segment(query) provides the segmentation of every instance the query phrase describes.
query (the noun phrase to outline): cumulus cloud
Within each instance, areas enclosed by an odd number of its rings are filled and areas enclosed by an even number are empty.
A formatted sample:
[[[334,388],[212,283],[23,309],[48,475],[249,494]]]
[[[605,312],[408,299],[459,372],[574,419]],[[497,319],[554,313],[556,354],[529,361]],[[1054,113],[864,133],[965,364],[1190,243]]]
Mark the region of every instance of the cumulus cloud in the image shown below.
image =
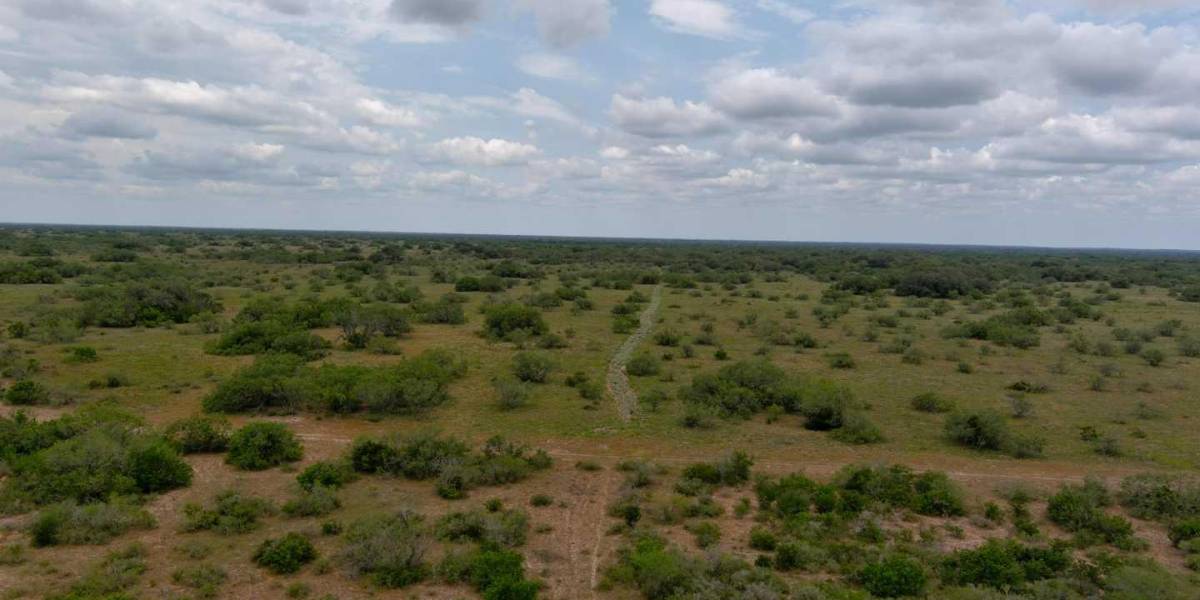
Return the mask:
[[[1086,23],[1068,25],[1049,54],[1054,71],[1066,84],[1086,93],[1097,95],[1137,92],[1152,78],[1165,52],[1157,43],[1154,35],[1148,35],[1141,24],[1132,24],[1119,27]]]
[[[660,25],[670,31],[719,39],[735,37],[743,33],[733,10],[718,0],[651,0],[648,13],[653,16]]]
[[[406,108],[395,106],[381,100],[370,98],[361,98],[356,102],[355,107],[361,117],[374,125],[404,127],[415,127],[424,124],[424,120],[413,110]]]
[[[782,17],[796,24],[804,24],[816,18],[816,15],[811,11],[786,0],[758,0],[756,5],[759,9]]]
[[[681,104],[670,98],[664,97],[639,99],[617,94],[612,98],[609,114],[618,127],[628,132],[647,137],[701,136],[714,134],[725,129],[727,124],[720,114],[707,104],[685,101]]]
[[[578,63],[571,57],[558,54],[535,53],[521,55],[516,62],[516,66],[522,71],[528,74],[539,78],[586,82],[591,81],[592,77],[585,73]]]
[[[565,48],[573,46],[590,39],[602,38],[609,33],[612,10],[609,0],[520,0],[520,4],[534,13],[540,35],[548,44],[556,48]]]
[[[734,116],[751,119],[776,117],[831,116],[838,112],[836,99],[820,90],[816,83],[808,79],[790,76],[769,67],[742,71],[720,79],[710,87],[710,95],[716,107]]]
[[[63,136],[77,139],[90,137],[124,139],[149,139],[157,136],[157,129],[141,118],[117,111],[94,108],[82,110],[71,115],[63,122],[60,131]]]
[[[390,7],[390,14],[399,21],[406,22],[426,23],[444,26],[461,26],[479,20],[482,16],[486,5],[485,0],[392,0]]]
[[[436,158],[460,165],[488,167],[523,164],[539,154],[540,150],[535,146],[518,142],[495,138],[487,140],[477,137],[469,136],[445,139],[433,145],[430,150],[431,155]]]

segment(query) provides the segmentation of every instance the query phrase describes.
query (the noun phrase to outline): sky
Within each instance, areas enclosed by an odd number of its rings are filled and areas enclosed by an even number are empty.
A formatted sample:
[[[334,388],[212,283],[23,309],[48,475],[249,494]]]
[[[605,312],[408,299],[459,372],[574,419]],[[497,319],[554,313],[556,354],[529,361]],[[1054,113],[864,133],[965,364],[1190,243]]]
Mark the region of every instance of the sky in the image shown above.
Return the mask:
[[[1151,0],[842,0],[0,0],[0,222],[150,225],[590,236],[1124,247],[1200,249],[1200,9],[1195,1]]]

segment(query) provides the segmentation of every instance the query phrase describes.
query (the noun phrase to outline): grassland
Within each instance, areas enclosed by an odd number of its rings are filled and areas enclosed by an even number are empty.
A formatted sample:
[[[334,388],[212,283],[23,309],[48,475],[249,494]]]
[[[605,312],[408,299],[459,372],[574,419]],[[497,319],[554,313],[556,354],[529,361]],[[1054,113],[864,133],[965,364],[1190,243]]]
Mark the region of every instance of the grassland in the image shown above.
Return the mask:
[[[1200,464],[1200,439],[1192,422],[1200,409],[1199,305],[1189,296],[1200,277],[1200,256],[940,249],[728,245],[265,233],[8,229],[0,232],[0,264],[69,273],[0,284],[4,389],[35,381],[45,394],[31,405],[2,407],[47,421],[96,405],[114,406],[141,419],[147,436],[201,412],[204,399],[261,357],[215,354],[213,349],[257,301],[280,307],[306,300],[395,306],[411,329],[352,350],[338,316],[305,331],[328,342],[313,364],[392,368],[430,350],[447,350],[467,368],[444,387],[448,399],[426,410],[392,414],[283,409],[227,415],[234,428],[256,421],[281,422],[300,437],[305,457],[296,463],[261,471],[237,471],[218,454],[188,454],[191,485],[138,497],[156,526],[122,532],[101,544],[33,546],[29,530],[44,506],[12,501],[0,532],[0,593],[5,597],[110,597],[79,585],[105,553],[138,544],[147,550],[128,586],[104,592],[135,597],[470,597],[479,591],[435,569],[443,554],[467,547],[432,538],[425,549],[430,569],[419,582],[395,588],[350,572],[338,558],[347,541],[322,529],[373,514],[412,510],[429,521],[494,500],[529,515],[528,540],[516,547],[542,598],[661,597],[630,573],[630,547],[655,534],[694,557],[717,552],[759,564],[762,588],[720,588],[707,595],[681,584],[675,597],[856,598],[868,593],[860,570],[889,556],[916,557],[929,578],[919,593],[930,597],[993,598],[991,587],[954,585],[942,564],[947,557],[996,537],[1042,546],[1064,539],[1077,566],[1037,584],[1003,586],[1014,597],[1198,597],[1187,551],[1168,540],[1168,528],[1189,515],[1132,518],[1136,545],[1083,539],[1046,517],[1046,501],[1063,486],[1095,480],[1115,491],[1125,477],[1153,472],[1190,482]],[[440,498],[431,482],[364,474],[337,492],[340,508],[318,519],[269,515],[249,534],[183,533],[186,503],[207,504],[218,490],[234,489],[282,504],[296,495],[296,473],[317,461],[342,461],[357,438],[433,431],[477,447],[495,435],[548,452],[554,464],[505,485],[476,487],[463,499]],[[762,526],[803,541],[795,522],[769,513],[752,481],[680,492],[687,465],[713,461],[736,451],[752,456],[754,474],[770,478],[798,472],[825,483],[846,466],[895,464],[948,474],[962,494],[965,514],[927,515],[908,507],[880,506],[847,517],[830,531],[860,531],[866,522],[884,532],[874,538],[846,532],[849,550],[800,569],[771,568],[771,552],[750,546],[750,529]],[[698,410],[685,391],[698,376],[766,360],[790,379],[826,382],[854,398],[847,407],[882,434],[870,443],[846,443],[830,432],[806,429],[804,408],[752,410],[740,417]],[[651,335],[633,352],[655,358],[656,374],[629,377],[640,402],[628,420],[609,393],[588,400],[566,381],[576,372],[602,387],[610,360],[631,332],[613,310],[662,293]],[[113,327],[88,322],[87,314],[120,294],[90,300],[88,290],[120,290],[152,281],[179,281],[212,300],[213,310]],[[1028,459],[965,447],[947,438],[947,414],[913,410],[913,397],[931,392],[955,406],[951,414],[997,413],[1008,433],[1041,449]],[[261,542],[298,531],[314,542],[319,559],[293,575],[272,574],[250,560]],[[1034,346],[958,335],[955,329],[1025,309],[1056,317],[1032,327]],[[525,351],[548,358],[553,367],[545,383],[519,383],[527,397],[515,408],[500,407],[497,383],[512,380],[514,356]],[[488,312],[507,302],[535,307],[547,331],[487,336]],[[1025,495],[1037,532],[1015,531],[1012,520],[984,518],[987,502],[1006,506],[1016,490]],[[940,275],[966,287],[945,293],[898,295],[911,273]],[[425,323],[419,304],[446,298],[463,309],[464,324]],[[650,519],[672,505],[709,497],[721,513]],[[209,588],[191,586],[175,572],[203,563],[225,574]],[[5,451],[4,486],[34,476],[26,455]],[[690,532],[699,523],[714,523],[721,540],[701,551]],[[420,290],[418,303],[392,301],[376,293],[380,285]],[[499,279],[498,291],[461,291],[463,276]],[[1131,509],[1116,501],[1103,510],[1129,518]],[[630,502],[640,507],[640,520],[620,516]],[[95,359],[78,357],[77,347],[94,349]],[[650,484],[630,483],[641,470]]]

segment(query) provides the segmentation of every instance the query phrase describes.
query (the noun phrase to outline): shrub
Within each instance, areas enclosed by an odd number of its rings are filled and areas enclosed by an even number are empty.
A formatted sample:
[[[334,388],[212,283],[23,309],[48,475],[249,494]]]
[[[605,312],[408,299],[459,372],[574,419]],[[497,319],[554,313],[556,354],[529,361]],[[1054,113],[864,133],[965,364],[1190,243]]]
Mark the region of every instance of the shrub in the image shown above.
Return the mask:
[[[316,559],[317,551],[310,541],[304,536],[298,533],[292,532],[278,538],[265,540],[258,548],[253,557],[254,563],[277,574],[289,574],[297,572],[304,565]]]
[[[522,352],[515,355],[513,359],[513,374],[521,381],[533,383],[545,383],[554,366],[553,361],[545,355],[527,352]]]
[[[1009,445],[1012,436],[1007,424],[999,414],[989,411],[974,411],[953,413],[947,417],[944,428],[947,436],[951,441],[963,446],[980,450],[1003,450]]]
[[[218,589],[229,577],[221,567],[205,564],[181,567],[172,573],[172,581],[177,584],[194,589],[198,598],[216,598]]]
[[[857,366],[855,360],[850,354],[843,352],[839,352],[835,353],[831,353],[826,356],[830,368],[839,369],[853,369]]]
[[[651,376],[658,375],[661,371],[661,360],[656,356],[649,352],[644,351],[636,354],[630,358],[626,366],[626,372],[631,375],[636,376]]]
[[[885,439],[879,428],[860,412],[850,412],[843,416],[840,427],[834,430],[831,435],[835,439],[844,443],[858,445],[872,444],[881,442]]]
[[[922,595],[927,584],[927,576],[920,563],[910,558],[895,556],[876,562],[867,564],[858,572],[858,579],[873,596],[888,598]]]
[[[126,500],[117,499],[109,503],[80,505],[74,502],[64,502],[50,506],[39,512],[30,526],[31,544],[38,547],[60,545],[105,544],[123,533],[136,529],[152,529],[156,523],[154,518],[142,508]]]
[[[504,339],[518,331],[523,331],[530,335],[541,335],[547,332],[548,328],[539,309],[533,307],[516,303],[505,303],[495,305],[487,309],[485,320],[485,334],[494,339]]]
[[[513,410],[525,407],[530,403],[532,393],[530,385],[519,380],[501,377],[493,380],[492,384],[496,394],[496,405],[502,410]]]
[[[1060,545],[1043,548],[1027,546],[1011,540],[989,540],[977,548],[957,551],[942,562],[941,571],[942,580],[949,585],[975,585],[1001,589],[1010,589],[1019,587],[1026,583],[1051,578],[1067,570],[1072,564],[1069,551]]]
[[[310,517],[327,515],[342,506],[333,489],[320,485],[315,485],[309,489],[302,488],[297,497],[287,501],[282,508],[284,513],[293,517]]]
[[[914,397],[911,401],[911,407],[915,410],[928,413],[942,413],[951,412],[956,407],[954,402],[934,392],[924,392]]]
[[[424,518],[414,513],[405,511],[392,515],[366,517],[351,523],[344,535],[345,544],[337,559],[355,575],[367,576],[378,585],[390,588],[400,588],[423,580],[429,572],[424,560],[429,546],[429,537],[424,525]]]
[[[164,431],[164,436],[171,445],[183,454],[223,452],[228,448],[231,428],[228,420],[218,416],[197,415],[175,421],[168,425]]]
[[[183,528],[185,532],[207,530],[223,535],[246,533],[255,529],[260,525],[259,518],[275,514],[275,506],[267,500],[247,495],[232,490],[228,490],[215,495],[212,508],[206,508],[198,504],[192,503],[185,504],[183,510],[185,518]]]
[[[124,419],[128,417],[102,416],[103,422],[87,422],[97,416],[95,412],[82,419],[66,417],[28,433],[39,437],[13,440],[24,447],[27,457],[11,463],[12,475],[6,479],[4,492],[6,502],[27,503],[42,505],[69,499],[82,503],[105,500],[115,495],[161,492],[189,485],[192,475],[191,467],[178,456],[173,449],[161,439],[134,432],[133,423],[106,419]],[[9,446],[0,451],[6,453],[22,446]]]
[[[451,542],[474,541],[489,547],[502,547],[511,548],[523,545],[527,537],[529,516],[524,511],[512,509],[508,510],[455,512],[446,515],[439,520],[435,527],[436,536],[440,539]]]
[[[7,403],[16,406],[28,406],[45,404],[49,401],[50,397],[49,391],[41,384],[32,380],[27,379],[23,379],[15,382],[5,391],[4,398]]]
[[[1135,517],[1141,519],[1165,521],[1200,517],[1200,481],[1194,479],[1160,474],[1142,474],[1128,477],[1122,480],[1118,494],[1118,501]]]
[[[1150,348],[1141,352],[1141,356],[1148,365],[1154,367],[1160,366],[1165,361],[1166,357],[1165,353],[1161,350],[1156,348]]]
[[[691,524],[687,526],[687,530],[694,535],[696,545],[701,548],[708,548],[718,543],[721,537],[721,532],[717,524],[710,521],[703,521],[703,522]]]
[[[96,362],[100,359],[97,352],[94,347],[86,346],[78,346],[69,349],[69,353],[65,361],[71,363],[87,363]]]
[[[1169,529],[1169,538],[1174,545],[1178,547],[1184,542],[1200,538],[1200,517],[1193,517],[1172,524]]]
[[[297,481],[302,489],[310,490],[317,486],[333,489],[338,489],[351,482],[355,479],[356,475],[350,465],[341,461],[320,461],[307,466],[297,477]]]
[[[263,470],[283,464],[301,460],[303,453],[303,448],[293,432],[283,424],[268,422],[255,422],[246,425],[234,433],[230,439],[229,450],[226,462],[242,470]]]
[[[1080,541],[1089,542],[1094,538],[1120,547],[1129,545],[1132,540],[1132,525],[1126,520],[1120,517],[1106,514],[1102,509],[1112,503],[1108,492],[1103,484],[1092,479],[1079,486],[1066,485],[1050,498],[1047,507],[1047,515],[1048,519],[1068,531],[1083,536]]]

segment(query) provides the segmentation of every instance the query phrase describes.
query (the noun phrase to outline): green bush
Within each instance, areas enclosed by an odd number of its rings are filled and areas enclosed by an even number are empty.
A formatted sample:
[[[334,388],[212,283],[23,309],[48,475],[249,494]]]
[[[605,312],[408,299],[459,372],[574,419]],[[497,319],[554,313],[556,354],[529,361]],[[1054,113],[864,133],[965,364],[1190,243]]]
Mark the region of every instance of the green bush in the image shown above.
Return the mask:
[[[1007,424],[1001,415],[991,411],[954,412],[946,418],[944,429],[947,436],[951,441],[963,446],[979,450],[1002,450],[1007,448],[1011,442],[1012,435]]]
[[[422,517],[414,513],[405,511],[393,515],[364,517],[350,524],[343,536],[344,546],[337,559],[355,575],[367,576],[378,585],[389,588],[405,587],[423,580],[428,574],[425,556],[429,548],[429,536]]]
[[[926,392],[917,395],[912,399],[911,404],[913,409],[921,412],[932,413],[944,413],[953,411],[955,407],[955,403],[953,401],[943,397],[935,392]]]
[[[489,547],[502,547],[511,548],[523,545],[527,537],[529,516],[523,511],[511,509],[510,510],[453,512],[442,517],[435,526],[435,531],[438,538],[449,542],[475,541]]]
[[[16,446],[6,446],[1,452],[18,452],[21,459],[10,463],[11,474],[4,482],[4,496],[7,503],[43,505],[66,500],[74,500],[81,503],[106,500],[112,496],[161,492],[190,485],[193,471],[164,440],[137,432],[134,421],[116,414],[102,415],[103,409],[98,409],[82,419],[65,417],[44,427],[23,422],[13,434]],[[96,417],[104,421],[90,421]]]
[[[1200,538],[1200,518],[1194,517],[1174,523],[1170,526],[1168,534],[1171,541],[1177,548],[1184,542]]]
[[[941,576],[944,583],[951,585],[974,585],[1000,589],[1019,588],[1026,583],[1052,578],[1068,570],[1073,564],[1069,550],[1065,546],[1057,545],[1046,548],[1027,546],[1011,540],[989,540],[977,548],[957,551],[942,561]]]
[[[15,381],[5,392],[3,397],[8,404],[16,406],[29,406],[45,404],[49,401],[50,397],[49,391],[41,384],[32,380],[26,379]]]
[[[1160,474],[1141,474],[1128,477],[1122,480],[1118,494],[1118,500],[1135,518],[1170,522],[1175,520],[1200,517],[1200,480]]]
[[[878,443],[885,439],[880,429],[861,412],[850,412],[843,416],[841,426],[833,431],[831,435],[834,439],[848,444],[859,445]]]
[[[528,352],[520,352],[513,357],[513,374],[521,381],[531,383],[544,383],[554,368],[554,363],[549,357],[541,354]]]
[[[895,556],[880,561],[867,564],[858,572],[858,579],[873,596],[887,598],[922,595],[929,579],[920,563],[910,558]]]
[[[652,376],[657,375],[662,371],[661,360],[657,356],[647,351],[643,351],[635,354],[630,358],[626,365],[626,371],[629,375],[636,376]]]
[[[533,307],[516,303],[506,303],[494,305],[486,310],[485,317],[485,334],[494,339],[505,339],[519,331],[524,332],[528,335],[541,335],[547,332],[548,328],[542,316],[541,311]]]
[[[33,545],[38,547],[60,545],[105,544],[126,532],[137,529],[150,529],[156,526],[155,519],[144,509],[128,500],[116,499],[109,503],[98,503],[82,505],[69,501],[46,507],[37,514],[29,528]]]
[[[310,541],[304,536],[298,533],[292,532],[278,538],[265,540],[258,548],[252,558],[256,564],[277,574],[289,574],[297,572],[304,565],[316,559],[317,551]]]
[[[320,461],[307,466],[297,477],[297,481],[302,489],[310,490],[317,486],[333,489],[338,489],[355,480],[356,475],[352,467],[344,461]]]
[[[1103,509],[1111,504],[1111,499],[1107,490],[1101,482],[1090,480],[1079,486],[1063,485],[1058,492],[1050,498],[1047,507],[1047,518],[1069,532],[1076,533],[1078,538],[1085,543],[1095,540],[1116,545],[1120,547],[1128,547],[1132,542],[1133,527],[1125,518],[1105,513]]]
[[[218,588],[229,578],[227,574],[221,567],[205,564],[180,567],[172,573],[172,582],[195,590],[196,597],[203,599],[217,597]]]
[[[311,517],[327,515],[342,506],[334,490],[321,485],[315,485],[310,488],[301,488],[297,497],[289,500],[282,507],[283,512],[292,517]]]
[[[293,432],[283,424],[268,422],[256,422],[245,425],[231,436],[226,463],[243,470],[265,470],[285,463],[296,462],[303,457],[303,448]]]
[[[100,359],[97,352],[94,347],[86,346],[78,346],[68,349],[69,353],[65,361],[71,363],[89,363],[96,362]]]
[[[239,534],[251,531],[260,526],[260,518],[275,514],[275,507],[270,501],[227,489],[214,497],[212,509],[193,503],[185,504],[183,509],[184,517],[183,531],[188,532],[207,530],[223,535]]]
[[[178,451],[184,454],[201,453],[212,453],[223,452],[228,448],[231,432],[231,428],[228,420],[218,416],[197,415],[175,421],[167,426],[163,434],[167,441]]]

